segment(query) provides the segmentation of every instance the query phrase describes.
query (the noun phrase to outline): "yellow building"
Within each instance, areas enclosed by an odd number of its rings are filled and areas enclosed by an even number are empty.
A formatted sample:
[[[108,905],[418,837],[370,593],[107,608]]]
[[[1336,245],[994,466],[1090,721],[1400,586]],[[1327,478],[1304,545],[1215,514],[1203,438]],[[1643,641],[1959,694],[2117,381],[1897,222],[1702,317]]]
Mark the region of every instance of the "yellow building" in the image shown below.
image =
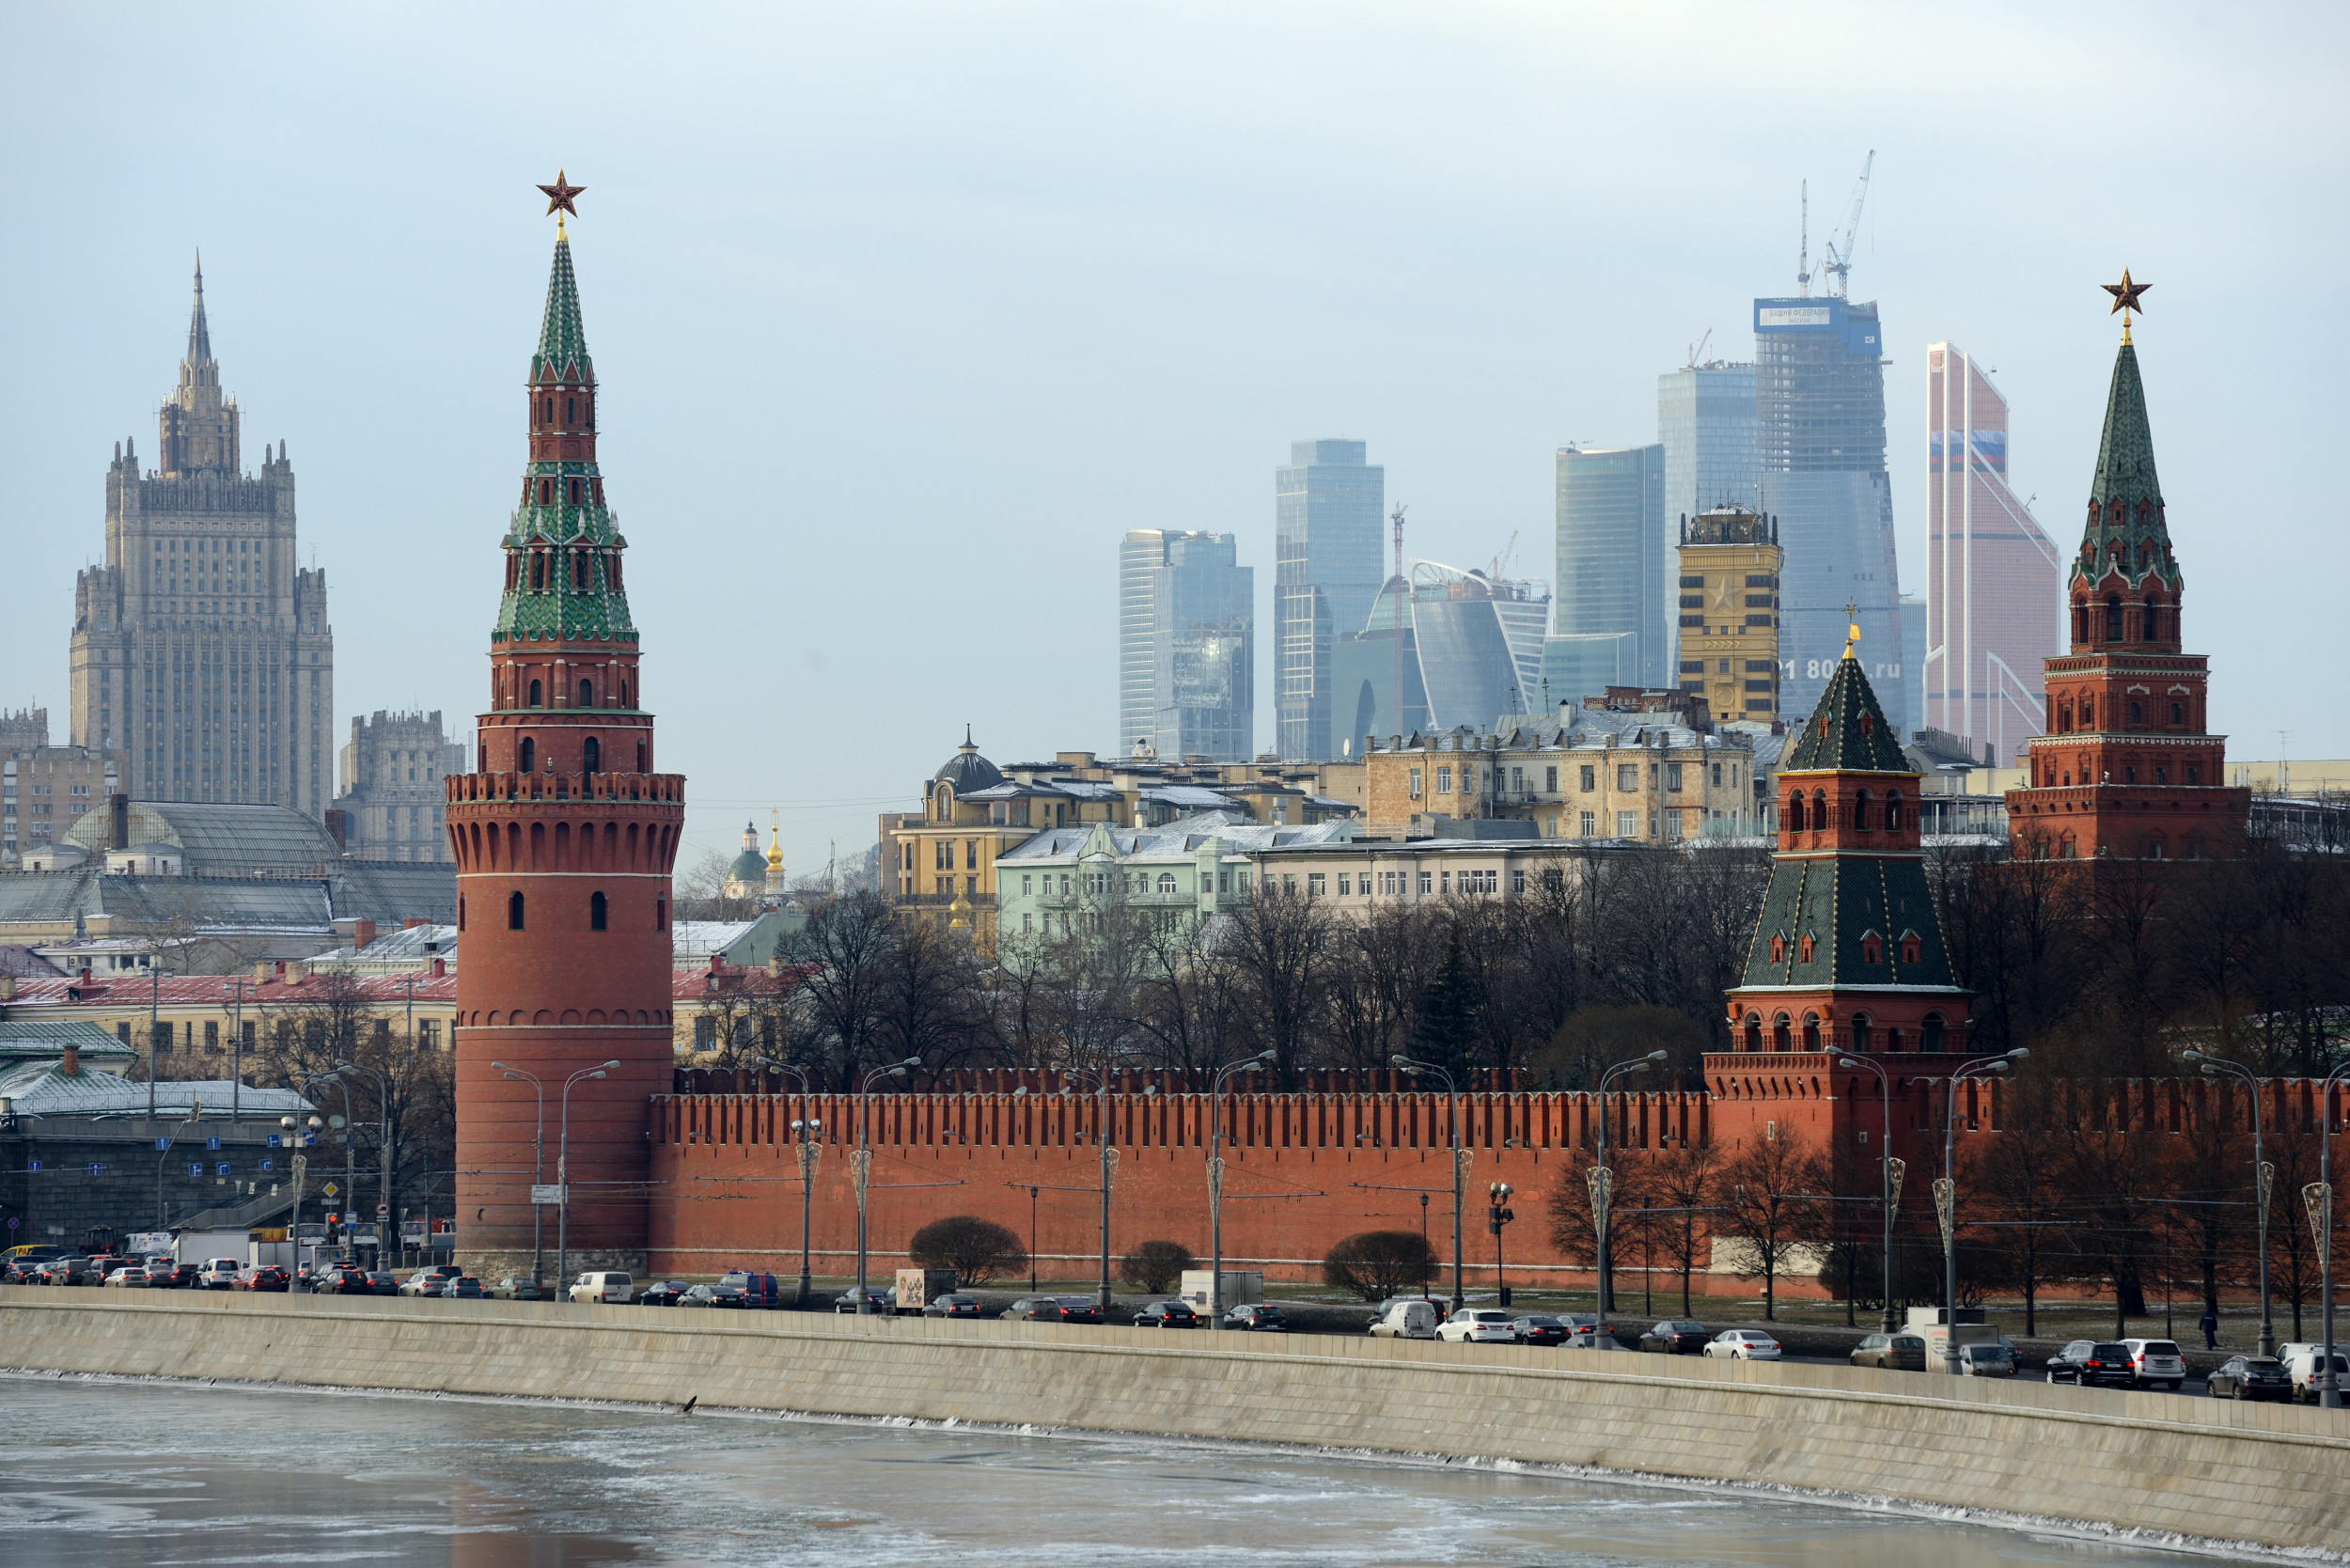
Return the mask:
[[[1702,694],[1716,721],[1746,720],[1767,724],[1778,719],[1779,681],[1778,589],[1783,553],[1777,541],[1775,520],[1728,505],[1683,519],[1679,561],[1679,687],[1684,691]]]

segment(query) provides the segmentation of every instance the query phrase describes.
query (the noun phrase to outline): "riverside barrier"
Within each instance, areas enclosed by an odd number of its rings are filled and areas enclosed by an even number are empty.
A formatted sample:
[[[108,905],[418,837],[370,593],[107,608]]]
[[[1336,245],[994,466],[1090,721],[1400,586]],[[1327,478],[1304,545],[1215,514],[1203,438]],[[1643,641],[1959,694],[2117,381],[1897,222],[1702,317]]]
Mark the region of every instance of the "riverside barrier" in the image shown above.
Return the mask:
[[[2329,1553],[2350,1553],[2350,1417],[2313,1409],[1841,1368],[1304,1335],[1284,1337],[924,1319],[664,1310],[629,1307],[177,1293],[149,1294],[0,1287],[0,1368],[638,1403],[1088,1430],[1590,1467],[1679,1480],[1762,1484]]]

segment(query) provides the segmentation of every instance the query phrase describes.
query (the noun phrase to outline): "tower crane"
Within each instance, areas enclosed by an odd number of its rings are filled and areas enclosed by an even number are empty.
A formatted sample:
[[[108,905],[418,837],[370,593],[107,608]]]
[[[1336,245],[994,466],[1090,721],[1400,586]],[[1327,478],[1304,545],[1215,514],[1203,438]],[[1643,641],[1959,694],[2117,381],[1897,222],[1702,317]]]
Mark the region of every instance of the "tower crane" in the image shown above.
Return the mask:
[[[1856,235],[1872,169],[1874,151],[1870,149],[1849,208],[1841,248],[1833,238],[1825,243],[1828,258],[1821,270],[1831,277],[1830,291],[1834,297],[1846,297],[1848,290],[1848,279]]]
[[[1799,259],[1797,277],[1800,297],[1809,297],[1809,284],[1812,275],[1810,269],[1808,244],[1808,179],[1801,182]]]
[[[1691,346],[1684,368],[1689,369],[1699,368],[1700,357],[1710,341],[1711,334],[1713,329],[1709,327],[1698,342]]]

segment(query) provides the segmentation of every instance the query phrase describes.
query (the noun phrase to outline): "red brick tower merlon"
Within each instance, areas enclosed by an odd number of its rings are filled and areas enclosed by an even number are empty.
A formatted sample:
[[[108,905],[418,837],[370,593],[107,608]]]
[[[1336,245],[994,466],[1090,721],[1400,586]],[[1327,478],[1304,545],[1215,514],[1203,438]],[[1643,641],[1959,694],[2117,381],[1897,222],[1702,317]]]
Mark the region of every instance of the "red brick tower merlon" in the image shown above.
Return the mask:
[[[528,1267],[534,1240],[531,1192],[540,1099],[529,1081],[508,1077],[494,1063],[535,1075],[544,1086],[544,1181],[555,1182],[566,1079],[617,1059],[604,1079],[580,1079],[569,1093],[569,1242],[575,1267],[642,1267],[647,1238],[648,1102],[672,1086],[670,879],[683,817],[683,778],[655,772],[652,716],[644,706],[637,637],[621,587],[624,541],[606,504],[595,452],[595,376],[586,346],[569,243],[559,226],[542,328],[526,391],[529,458],[518,508],[503,541],[503,593],[491,644],[491,709],[479,716],[478,771],[447,779],[446,821],[458,869],[461,958],[457,986],[456,1213],[461,1254],[478,1268]],[[555,1268],[556,1214],[543,1215],[547,1268]]]
[[[2126,329],[2114,367],[2082,541],[2068,580],[2069,651],[2045,660],[2046,729],[2029,743],[2028,787],[2007,792],[2013,855],[2020,858],[2160,860],[2241,854],[2249,814],[2249,791],[2225,785],[2225,737],[2207,731],[2207,659],[2183,651],[2183,574],[2175,558],[2154,463],[2145,394]]]

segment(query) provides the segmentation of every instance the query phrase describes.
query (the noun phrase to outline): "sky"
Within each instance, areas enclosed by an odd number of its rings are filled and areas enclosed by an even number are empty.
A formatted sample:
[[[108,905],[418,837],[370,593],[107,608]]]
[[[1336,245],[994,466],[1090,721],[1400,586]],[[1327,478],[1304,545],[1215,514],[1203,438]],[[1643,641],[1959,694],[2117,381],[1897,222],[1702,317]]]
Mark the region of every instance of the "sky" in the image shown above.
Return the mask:
[[[0,522],[11,579],[0,616],[0,709],[43,702],[63,742],[74,571],[103,557],[103,472],[118,439],[154,450],[156,406],[175,382],[199,246],[214,352],[245,413],[245,453],[284,438],[297,477],[302,547],[329,579],[339,726],[379,709],[438,709],[461,734],[484,704],[501,536],[525,456],[523,399],[554,233],[535,187],[563,170],[586,190],[570,232],[602,394],[602,472],[631,548],[628,580],[664,767],[688,776],[690,858],[777,814],[793,875],[859,854],[970,729],[998,763],[1116,745],[1116,546],[1133,526],[1232,530],[1258,586],[1258,745],[1272,744],[1273,473],[1295,438],[1361,438],[1409,513],[1412,555],[1550,572],[1555,448],[1654,441],[1656,383],[1711,328],[1708,356],[1749,357],[1751,298],[1794,291],[1800,182],[1810,180],[1812,256],[1875,151],[1850,290],[1883,306],[1893,498],[1904,590],[1924,591],[1926,344],[1948,338],[1975,353],[2013,405],[2010,480],[2064,548],[2076,539],[2117,335],[2100,283],[2151,281],[2137,336],[2186,602],[2186,646],[2212,658],[2212,717],[2236,759],[2350,758],[2350,711],[2312,675],[2342,666],[2335,535],[2310,513],[2339,481],[2344,376],[2318,353],[2350,254],[2350,9],[2318,5],[1249,5],[0,7]]]

